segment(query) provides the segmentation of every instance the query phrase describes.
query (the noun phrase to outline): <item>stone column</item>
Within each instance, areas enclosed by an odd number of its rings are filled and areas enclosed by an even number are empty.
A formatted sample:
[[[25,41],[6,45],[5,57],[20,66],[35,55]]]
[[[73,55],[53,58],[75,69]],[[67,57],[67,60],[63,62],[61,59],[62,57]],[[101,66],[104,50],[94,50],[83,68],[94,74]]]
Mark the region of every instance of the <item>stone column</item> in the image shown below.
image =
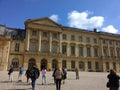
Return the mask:
[[[88,63],[89,62],[85,61],[85,71],[88,71]]]
[[[26,42],[26,50],[29,51],[30,38],[30,29],[25,30],[27,31],[26,36],[27,41]]]
[[[110,52],[109,41],[107,42],[108,46],[107,44],[108,48],[108,56],[111,57]]]
[[[62,46],[61,42],[62,38],[62,34],[60,32],[59,34],[59,53],[62,53]]]
[[[40,53],[41,49],[41,31],[39,31],[39,35],[38,42],[38,50]]]
[[[114,40],[114,56],[117,57],[116,45],[116,42]]]
[[[49,39],[49,51],[51,54],[52,48],[52,33],[50,31],[49,36],[50,36]]]
[[[78,46],[76,43],[75,48],[75,56],[78,57],[78,49],[79,51]]]
[[[52,65],[51,67],[52,62],[50,60],[48,63],[48,68],[46,69],[51,70],[52,70]]]
[[[70,70],[71,70],[71,61],[67,60],[67,69]]]
[[[103,52],[103,47],[102,38],[101,40],[101,56],[104,57]]]
[[[70,56],[70,46],[68,42],[67,47],[67,56]]]

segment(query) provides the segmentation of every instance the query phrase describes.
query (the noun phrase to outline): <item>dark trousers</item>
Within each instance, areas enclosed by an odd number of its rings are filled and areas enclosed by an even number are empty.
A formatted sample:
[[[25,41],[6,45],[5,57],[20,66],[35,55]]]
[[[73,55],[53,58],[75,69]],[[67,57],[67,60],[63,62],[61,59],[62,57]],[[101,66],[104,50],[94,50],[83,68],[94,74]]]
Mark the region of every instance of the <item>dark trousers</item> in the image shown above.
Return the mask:
[[[34,79],[33,78],[31,83],[32,87],[32,90],[35,90],[35,86],[36,80]]]
[[[119,90],[119,88],[117,87],[110,87],[110,90]]]
[[[56,86],[56,90],[60,90],[61,86],[61,79],[57,79],[55,80]]]

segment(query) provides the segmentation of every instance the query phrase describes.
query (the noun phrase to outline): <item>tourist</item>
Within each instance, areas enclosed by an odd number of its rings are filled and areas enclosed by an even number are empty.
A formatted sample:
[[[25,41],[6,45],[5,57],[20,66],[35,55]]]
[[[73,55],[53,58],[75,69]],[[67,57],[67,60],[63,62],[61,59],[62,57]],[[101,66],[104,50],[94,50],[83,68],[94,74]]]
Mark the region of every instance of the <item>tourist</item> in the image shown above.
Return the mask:
[[[36,65],[33,65],[31,69],[30,70],[30,77],[32,81],[31,83],[32,87],[32,90],[35,90],[36,79],[38,79],[40,74],[40,72],[38,68],[37,69]]]
[[[21,83],[22,81],[22,77],[24,73],[24,67],[22,65],[19,70],[19,73],[18,78]]]
[[[13,65],[10,65],[10,67],[8,73],[9,77],[9,81],[11,81],[12,83],[13,79],[13,72],[14,70]]]
[[[26,71],[25,75],[27,78],[27,83],[31,84],[30,83],[30,80],[29,82],[30,76],[30,69],[32,68],[28,67],[28,69]]]
[[[116,72],[112,69],[111,68],[109,75],[107,77],[109,80],[107,84],[107,86],[109,89],[110,90],[119,90],[119,82],[120,76],[116,74]]]
[[[45,84],[46,84],[46,69],[44,67],[41,72],[42,72],[42,85]]]
[[[65,82],[66,77],[67,79],[67,69],[63,68],[62,67],[63,74],[62,79],[64,85]]]
[[[79,79],[79,71],[77,67],[75,70],[76,76],[76,80]]]
[[[63,73],[62,69],[58,67],[56,71],[55,72],[55,80],[56,86],[56,90],[60,90],[61,86],[61,82],[63,74]]]
[[[54,79],[54,84],[56,82],[55,79],[55,73],[57,69],[56,67],[53,72],[52,76]]]

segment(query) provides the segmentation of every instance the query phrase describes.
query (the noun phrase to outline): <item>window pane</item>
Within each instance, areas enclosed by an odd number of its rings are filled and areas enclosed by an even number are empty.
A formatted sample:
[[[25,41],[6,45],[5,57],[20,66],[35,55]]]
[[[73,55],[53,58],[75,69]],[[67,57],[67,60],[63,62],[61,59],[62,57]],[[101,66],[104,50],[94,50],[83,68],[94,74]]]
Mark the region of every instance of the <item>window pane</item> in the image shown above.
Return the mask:
[[[63,40],[67,40],[66,34],[63,34]]]
[[[91,55],[91,51],[89,47],[87,47],[87,56],[90,57]]]
[[[62,54],[66,54],[66,45],[62,45]]]
[[[79,56],[83,56],[83,47],[79,47]]]

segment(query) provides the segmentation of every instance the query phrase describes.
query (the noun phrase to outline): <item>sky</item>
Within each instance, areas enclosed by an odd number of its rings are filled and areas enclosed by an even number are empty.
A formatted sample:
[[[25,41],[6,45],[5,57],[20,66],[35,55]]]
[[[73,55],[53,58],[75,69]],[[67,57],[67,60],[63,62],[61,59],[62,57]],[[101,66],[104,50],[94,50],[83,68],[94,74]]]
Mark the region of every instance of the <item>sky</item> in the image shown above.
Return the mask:
[[[25,27],[24,22],[28,19],[34,19],[48,17],[53,20],[57,23],[63,25],[61,26],[65,26],[77,28],[89,30],[93,30],[95,28],[99,31],[117,34],[120,34],[120,4],[120,0],[0,0],[0,24],[5,25],[8,27],[15,28],[19,28],[24,29]]]

